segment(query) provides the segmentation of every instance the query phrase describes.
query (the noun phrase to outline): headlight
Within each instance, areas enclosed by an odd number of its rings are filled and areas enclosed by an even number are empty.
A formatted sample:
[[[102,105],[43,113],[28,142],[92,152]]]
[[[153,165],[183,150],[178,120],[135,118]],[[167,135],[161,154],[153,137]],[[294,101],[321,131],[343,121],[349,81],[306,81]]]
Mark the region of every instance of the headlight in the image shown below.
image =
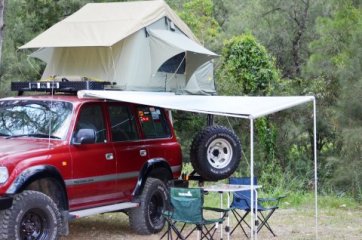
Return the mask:
[[[5,167],[0,167],[0,184],[4,183],[8,180],[9,176],[8,169]]]

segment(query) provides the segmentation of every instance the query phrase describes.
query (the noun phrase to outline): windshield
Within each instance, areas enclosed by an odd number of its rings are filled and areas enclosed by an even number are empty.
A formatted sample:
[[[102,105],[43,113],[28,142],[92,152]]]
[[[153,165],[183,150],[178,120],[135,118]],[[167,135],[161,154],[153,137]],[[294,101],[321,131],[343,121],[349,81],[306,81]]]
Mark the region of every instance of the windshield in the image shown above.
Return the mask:
[[[54,101],[28,100],[9,100],[7,101],[0,101],[0,136],[8,136],[10,137],[23,136],[47,138],[49,137],[57,139],[65,139],[68,130],[71,118],[72,108],[72,104],[68,102]]]

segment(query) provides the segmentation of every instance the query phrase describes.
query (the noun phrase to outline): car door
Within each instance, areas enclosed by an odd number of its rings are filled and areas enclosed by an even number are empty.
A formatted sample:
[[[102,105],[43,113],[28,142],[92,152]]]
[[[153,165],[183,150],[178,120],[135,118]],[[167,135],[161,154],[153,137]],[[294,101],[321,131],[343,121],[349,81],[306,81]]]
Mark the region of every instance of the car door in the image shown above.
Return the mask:
[[[73,136],[81,129],[93,129],[97,135],[94,143],[76,145],[71,143],[70,150],[73,169],[72,179],[66,181],[70,195],[70,207],[74,209],[99,205],[103,205],[109,203],[114,202],[121,196],[116,187],[117,181],[117,165],[115,157],[115,152],[112,144],[109,139],[103,103],[87,103],[81,106],[76,123]]]
[[[168,119],[166,113],[162,108],[149,106],[145,106],[139,105],[137,108],[138,116],[142,131],[143,137],[148,148],[148,153],[150,158],[159,158],[167,160],[172,172],[179,174],[181,169],[180,160],[182,158],[179,144],[173,134],[172,128]]]
[[[136,185],[140,171],[145,163],[149,158],[147,145],[145,144],[144,140],[140,139],[139,133],[134,112],[133,104],[121,103],[110,103],[108,106],[108,110],[111,133],[111,138],[116,154],[118,178],[117,187],[122,194],[122,199],[127,200],[131,199],[131,195]]]

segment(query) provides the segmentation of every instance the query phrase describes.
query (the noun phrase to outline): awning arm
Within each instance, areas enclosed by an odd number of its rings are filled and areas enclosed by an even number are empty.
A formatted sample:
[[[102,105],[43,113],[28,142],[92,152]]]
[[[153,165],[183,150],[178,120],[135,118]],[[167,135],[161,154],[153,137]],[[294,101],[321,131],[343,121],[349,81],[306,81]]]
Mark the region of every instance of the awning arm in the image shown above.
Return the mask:
[[[254,196],[254,119],[252,118],[250,118],[250,175],[251,181],[250,179],[251,185],[250,191],[251,195],[251,210],[252,208],[251,215],[251,220],[250,224],[251,228],[251,239],[255,239],[256,236],[257,238],[257,234],[255,234],[255,223],[256,217],[254,216],[258,213],[255,211],[254,210],[255,205]]]
[[[317,162],[317,130],[316,111],[316,100],[314,96],[313,99],[313,125],[314,145],[314,178],[315,198],[315,230],[316,238],[317,240],[319,239],[318,232],[318,185],[317,187],[318,182],[318,178],[317,171],[318,167]]]

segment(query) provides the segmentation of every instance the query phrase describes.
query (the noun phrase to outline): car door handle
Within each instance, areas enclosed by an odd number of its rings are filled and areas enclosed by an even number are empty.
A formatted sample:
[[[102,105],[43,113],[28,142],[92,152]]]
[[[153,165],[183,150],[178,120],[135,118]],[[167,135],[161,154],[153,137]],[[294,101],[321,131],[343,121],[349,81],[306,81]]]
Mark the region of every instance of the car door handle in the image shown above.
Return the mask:
[[[113,153],[106,153],[105,156],[106,160],[113,160],[114,158],[114,157]]]
[[[141,157],[143,157],[147,156],[147,151],[143,149],[141,149],[140,152],[139,152]]]

